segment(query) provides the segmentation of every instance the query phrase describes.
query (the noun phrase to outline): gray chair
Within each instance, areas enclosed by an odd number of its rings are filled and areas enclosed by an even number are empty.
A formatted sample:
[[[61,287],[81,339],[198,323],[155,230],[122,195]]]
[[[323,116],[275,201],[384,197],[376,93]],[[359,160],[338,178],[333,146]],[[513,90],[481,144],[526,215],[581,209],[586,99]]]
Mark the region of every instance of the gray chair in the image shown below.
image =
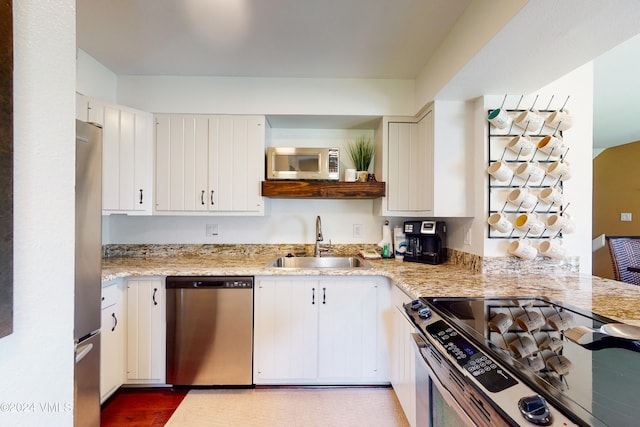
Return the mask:
[[[606,236],[607,245],[611,256],[613,267],[614,277],[616,280],[636,285],[640,285],[640,273],[631,272],[626,269],[631,266],[636,267],[640,267],[640,236]]]

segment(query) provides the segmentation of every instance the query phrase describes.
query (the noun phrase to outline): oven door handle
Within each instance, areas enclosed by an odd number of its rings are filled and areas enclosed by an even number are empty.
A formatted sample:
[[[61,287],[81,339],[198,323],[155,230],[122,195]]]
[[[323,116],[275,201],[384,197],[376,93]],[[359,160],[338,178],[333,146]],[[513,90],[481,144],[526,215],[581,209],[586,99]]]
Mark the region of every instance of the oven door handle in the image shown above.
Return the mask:
[[[427,341],[418,333],[412,333],[411,335],[416,352],[422,358],[425,368],[432,383],[438,390],[448,406],[452,408],[465,423],[469,426],[475,426],[477,425],[459,404],[448,389],[435,374],[425,357],[421,349],[428,351],[433,347],[433,351],[437,352],[433,345]],[[466,398],[465,396],[461,396],[461,398]]]

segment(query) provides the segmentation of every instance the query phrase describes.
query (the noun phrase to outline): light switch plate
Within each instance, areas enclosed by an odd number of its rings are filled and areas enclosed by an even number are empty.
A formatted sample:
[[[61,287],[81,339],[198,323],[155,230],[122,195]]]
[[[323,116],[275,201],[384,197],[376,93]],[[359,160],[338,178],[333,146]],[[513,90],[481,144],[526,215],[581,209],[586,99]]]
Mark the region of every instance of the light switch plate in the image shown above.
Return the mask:
[[[620,216],[620,221],[627,222],[633,221],[632,220],[632,213],[621,213]]]

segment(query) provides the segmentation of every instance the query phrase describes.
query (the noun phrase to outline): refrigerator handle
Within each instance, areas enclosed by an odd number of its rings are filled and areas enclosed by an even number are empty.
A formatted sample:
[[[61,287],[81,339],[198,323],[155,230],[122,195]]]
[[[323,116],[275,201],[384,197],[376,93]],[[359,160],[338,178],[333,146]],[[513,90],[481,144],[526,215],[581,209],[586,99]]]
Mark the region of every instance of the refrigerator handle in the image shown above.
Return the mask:
[[[94,345],[92,342],[88,344],[78,348],[76,351],[75,361],[78,363],[92,350]]]

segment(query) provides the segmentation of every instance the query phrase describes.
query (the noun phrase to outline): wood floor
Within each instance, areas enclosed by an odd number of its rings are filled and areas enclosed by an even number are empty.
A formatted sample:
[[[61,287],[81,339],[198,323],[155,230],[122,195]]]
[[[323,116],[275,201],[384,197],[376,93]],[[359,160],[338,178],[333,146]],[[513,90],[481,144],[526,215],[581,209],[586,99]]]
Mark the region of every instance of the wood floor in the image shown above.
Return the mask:
[[[101,427],[163,427],[189,391],[188,389],[159,388],[148,389],[132,388],[121,388],[108,400],[102,405],[101,418]]]
[[[120,388],[101,408],[101,427],[163,427],[171,420],[170,426],[180,427],[189,426],[251,427],[260,426],[279,427],[289,425],[316,427],[338,426],[349,427],[371,426],[376,427],[410,427],[395,394],[390,387],[377,387],[258,387],[254,389],[195,389],[191,391],[187,388]]]

